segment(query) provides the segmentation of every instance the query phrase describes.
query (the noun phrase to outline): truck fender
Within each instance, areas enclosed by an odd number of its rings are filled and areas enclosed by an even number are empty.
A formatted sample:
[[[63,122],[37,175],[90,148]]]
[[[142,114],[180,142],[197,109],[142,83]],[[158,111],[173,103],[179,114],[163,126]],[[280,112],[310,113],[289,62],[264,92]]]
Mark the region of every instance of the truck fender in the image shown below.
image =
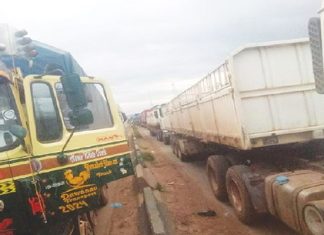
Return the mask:
[[[257,213],[267,213],[267,206],[265,194],[265,184],[264,177],[261,175],[257,173],[252,171],[250,167],[246,167],[241,169],[240,175],[241,175],[244,182],[247,190],[249,194],[251,201],[252,204],[254,208]]]

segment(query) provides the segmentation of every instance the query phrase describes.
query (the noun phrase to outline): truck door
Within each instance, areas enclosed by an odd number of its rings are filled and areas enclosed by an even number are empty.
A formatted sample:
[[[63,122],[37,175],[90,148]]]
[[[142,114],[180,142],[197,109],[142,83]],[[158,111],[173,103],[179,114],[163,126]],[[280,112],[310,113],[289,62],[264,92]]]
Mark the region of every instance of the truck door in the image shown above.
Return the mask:
[[[46,213],[52,215],[63,215],[80,211],[86,211],[100,206],[100,187],[109,182],[129,175],[133,173],[130,159],[128,146],[122,123],[119,117],[117,106],[110,105],[104,87],[93,79],[83,78],[88,103],[87,107],[93,115],[93,123],[86,125],[74,126],[71,116],[71,111],[66,99],[59,76],[48,76],[40,78],[29,76],[24,79],[25,95],[30,98],[26,101],[26,106],[32,146],[32,164],[35,176],[41,182],[40,193],[45,202]]]
[[[19,176],[19,168],[23,165],[24,157],[26,157],[26,153],[23,149],[20,140],[12,134],[12,127],[14,126],[21,125],[21,121],[19,116],[14,94],[13,89],[8,80],[0,75],[0,234],[4,234],[9,235],[14,234],[14,228],[22,228],[25,226],[19,222],[24,221],[21,217],[23,213],[21,213],[22,198],[20,197],[17,183],[14,179]]]

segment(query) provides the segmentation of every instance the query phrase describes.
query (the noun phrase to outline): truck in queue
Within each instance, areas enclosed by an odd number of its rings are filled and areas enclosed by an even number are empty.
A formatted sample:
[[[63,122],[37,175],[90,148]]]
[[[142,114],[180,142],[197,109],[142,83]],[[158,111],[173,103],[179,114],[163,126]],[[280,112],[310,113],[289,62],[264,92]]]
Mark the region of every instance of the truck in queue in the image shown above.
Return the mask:
[[[281,41],[250,44],[235,51],[216,69],[168,103],[168,114],[170,122],[171,146],[177,157],[184,161],[203,155],[208,157],[206,169],[209,183],[216,198],[222,201],[229,200],[237,216],[243,223],[252,224],[265,214],[271,214],[299,233],[309,235],[324,235],[324,160],[323,156],[324,126],[324,98],[321,94],[324,90],[323,58],[322,53],[322,45],[319,20],[312,19],[310,24],[311,40],[307,38]],[[312,51],[314,56],[317,67],[312,65]]]
[[[139,121],[139,125],[143,127],[146,127],[147,123],[147,115],[149,110],[145,110],[141,112],[139,116],[140,116]]]
[[[142,126],[148,129],[150,133],[151,136],[156,137],[157,140],[163,142],[167,145],[170,144],[169,120],[169,116],[167,115],[168,111],[168,105],[166,104],[160,104],[162,105],[157,105],[153,107],[150,109],[144,110],[141,114],[141,122]]]
[[[5,39],[9,35],[8,40],[1,41],[0,62],[0,234],[12,235],[75,234],[85,234],[85,228],[80,225],[80,219],[86,218],[92,228],[93,226],[89,218],[90,212],[107,204],[107,183],[133,174],[129,148],[118,109],[107,83],[95,77],[87,76],[70,54],[42,43],[35,42],[37,53],[30,51],[35,49],[25,31],[20,31],[8,26],[0,28],[1,39]]]
[[[170,122],[168,112],[168,104],[161,104],[159,110],[159,121],[160,129],[157,134],[157,140],[161,141],[162,142],[166,145],[169,145],[170,143],[170,136],[171,134],[169,130],[170,130]]]
[[[160,128],[160,121],[159,123],[160,116],[160,105],[157,105],[153,107],[152,108],[147,110],[146,113],[146,120],[145,118],[146,123],[145,127],[149,130],[151,136],[157,137],[158,132],[159,134]]]

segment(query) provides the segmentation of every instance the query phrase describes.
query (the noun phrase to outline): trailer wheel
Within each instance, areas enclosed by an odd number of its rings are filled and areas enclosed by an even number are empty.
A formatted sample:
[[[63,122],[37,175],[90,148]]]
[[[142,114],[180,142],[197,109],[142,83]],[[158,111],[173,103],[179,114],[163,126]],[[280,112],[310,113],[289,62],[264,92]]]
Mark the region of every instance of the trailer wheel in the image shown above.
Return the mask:
[[[163,140],[163,135],[161,131],[159,134],[159,141],[162,142]]]
[[[175,143],[172,143],[171,146],[172,149],[172,153],[176,155],[176,147]]]
[[[180,158],[181,152],[180,148],[176,143],[175,145],[175,155],[178,157],[176,158]]]
[[[163,141],[162,132],[161,131],[157,133],[157,140],[161,142]]]
[[[184,152],[183,154],[179,145],[176,145],[176,156],[183,162],[185,162],[189,160],[187,155],[184,154]]]
[[[170,137],[164,137],[163,140],[164,144],[166,145],[170,145]]]
[[[225,201],[227,200],[226,179],[226,173],[230,165],[229,161],[224,157],[226,156],[218,155],[213,155],[208,158],[207,165],[207,174],[210,186],[216,198],[221,201]]]
[[[182,162],[188,162],[189,160],[189,156],[188,156],[181,152],[181,150],[178,151],[180,152],[179,155],[180,153],[179,158]]]
[[[246,224],[251,224],[256,217],[256,213],[251,202],[250,196],[248,191],[242,178],[243,174],[250,171],[249,167],[242,165],[237,165],[229,168],[226,175],[226,186],[228,194],[229,199],[231,204],[234,208],[236,214],[240,221]]]

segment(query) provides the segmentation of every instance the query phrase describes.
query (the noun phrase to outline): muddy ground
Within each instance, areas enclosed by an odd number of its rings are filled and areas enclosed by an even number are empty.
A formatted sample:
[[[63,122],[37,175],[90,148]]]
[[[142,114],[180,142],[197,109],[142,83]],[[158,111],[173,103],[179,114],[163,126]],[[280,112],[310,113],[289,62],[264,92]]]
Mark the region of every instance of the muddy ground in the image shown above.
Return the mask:
[[[165,201],[174,224],[175,232],[178,235],[212,235],[219,234],[230,235],[234,234],[239,235],[295,235],[297,234],[279,221],[270,216],[265,217],[252,226],[246,226],[239,222],[229,204],[221,203],[215,199],[209,187],[205,170],[205,160],[183,163],[172,152],[170,146],[166,146],[149,135],[149,133],[146,129],[138,128],[142,138],[137,138],[137,143],[143,152],[151,152],[154,157],[154,161],[147,161],[146,164],[152,171],[157,180],[161,186],[162,195]],[[218,214],[214,217],[201,217],[196,213],[208,210],[212,210]]]
[[[108,193],[109,191],[109,204],[105,207],[97,211],[96,210],[96,215],[94,215],[96,223],[95,230],[95,235],[140,235],[139,226],[138,201],[137,193],[135,187],[135,176],[129,176],[129,177],[115,181],[109,184]],[[113,203],[120,203],[122,207],[118,208],[112,208]]]

